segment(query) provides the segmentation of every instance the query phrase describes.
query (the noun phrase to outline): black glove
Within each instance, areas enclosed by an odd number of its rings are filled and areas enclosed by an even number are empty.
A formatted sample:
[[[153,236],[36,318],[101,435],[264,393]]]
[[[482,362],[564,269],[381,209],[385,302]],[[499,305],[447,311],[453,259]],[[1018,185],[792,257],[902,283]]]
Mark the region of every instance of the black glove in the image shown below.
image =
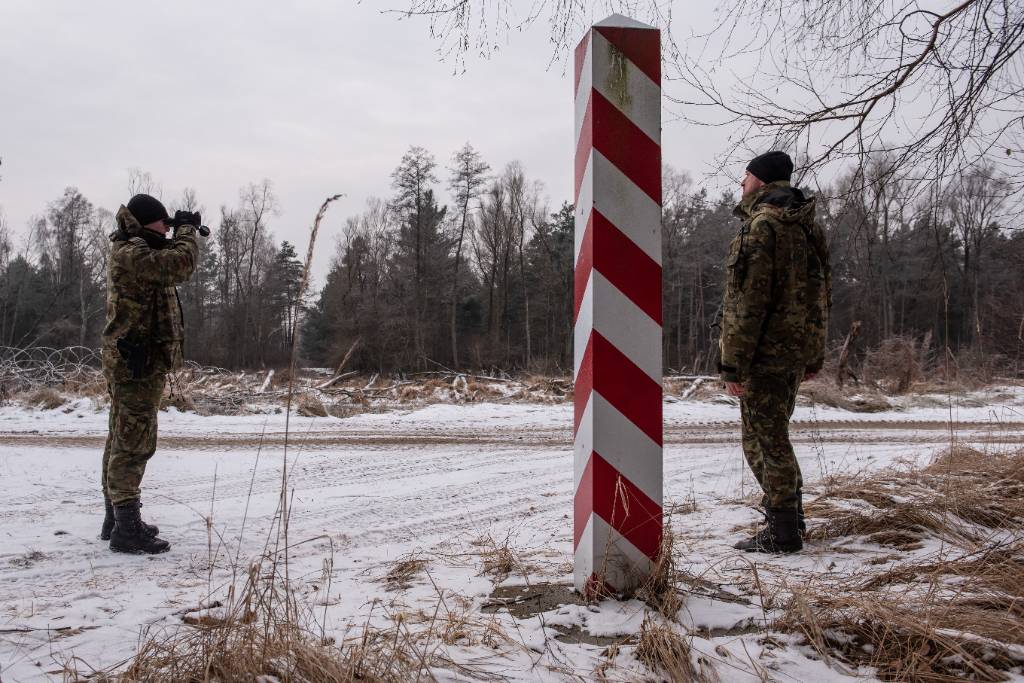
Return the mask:
[[[200,212],[190,212],[182,210],[178,210],[175,214],[173,221],[174,226],[189,225],[196,227],[198,229],[202,224]]]

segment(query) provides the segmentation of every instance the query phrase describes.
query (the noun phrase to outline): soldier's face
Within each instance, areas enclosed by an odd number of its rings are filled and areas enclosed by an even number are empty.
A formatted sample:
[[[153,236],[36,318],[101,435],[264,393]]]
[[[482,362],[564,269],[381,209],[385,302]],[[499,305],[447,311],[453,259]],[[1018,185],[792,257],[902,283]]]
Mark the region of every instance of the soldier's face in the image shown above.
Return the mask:
[[[765,184],[762,181],[748,171],[745,171],[744,175],[741,181],[741,196],[745,197]]]
[[[168,232],[168,227],[164,220],[160,220],[146,225],[145,224],[144,228],[165,236]]]

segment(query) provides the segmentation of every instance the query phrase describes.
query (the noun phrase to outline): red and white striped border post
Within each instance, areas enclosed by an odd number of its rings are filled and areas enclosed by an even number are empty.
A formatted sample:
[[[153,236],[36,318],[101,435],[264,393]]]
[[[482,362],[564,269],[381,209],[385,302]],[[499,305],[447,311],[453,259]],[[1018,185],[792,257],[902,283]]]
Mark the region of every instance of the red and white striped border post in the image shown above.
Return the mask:
[[[659,553],[662,534],[662,435],[661,114],[660,31],[617,14],[594,25],[575,50],[575,261],[574,338],[575,401],[574,512],[575,587],[588,596],[602,590],[625,591],[636,587],[649,573]]]

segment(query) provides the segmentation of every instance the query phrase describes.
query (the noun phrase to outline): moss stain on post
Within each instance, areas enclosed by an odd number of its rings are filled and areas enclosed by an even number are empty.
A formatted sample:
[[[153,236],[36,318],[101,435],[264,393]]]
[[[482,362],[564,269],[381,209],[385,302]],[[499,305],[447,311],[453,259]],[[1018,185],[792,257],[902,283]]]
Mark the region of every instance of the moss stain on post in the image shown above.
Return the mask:
[[[623,52],[613,45],[609,44],[609,70],[608,87],[609,93],[620,110],[628,113],[632,102],[628,86],[628,62]]]

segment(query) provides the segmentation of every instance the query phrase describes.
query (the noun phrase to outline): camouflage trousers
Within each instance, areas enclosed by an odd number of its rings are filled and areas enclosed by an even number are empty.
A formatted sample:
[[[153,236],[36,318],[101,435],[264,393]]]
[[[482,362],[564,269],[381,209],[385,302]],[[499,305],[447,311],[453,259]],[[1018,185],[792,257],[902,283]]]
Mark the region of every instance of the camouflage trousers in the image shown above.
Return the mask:
[[[165,375],[159,372],[155,377],[124,382],[113,382],[108,377],[107,387],[110,398],[109,429],[103,456],[101,480],[104,493],[115,505],[140,498],[140,487],[148,461],[155,453],[157,441],[157,417],[165,382]]]
[[[798,507],[802,486],[802,475],[789,436],[789,423],[795,408],[797,392],[804,375],[798,371],[778,374],[754,374],[744,385],[745,393],[741,400],[742,442],[745,457],[764,494],[762,500],[764,507],[794,509]]]

